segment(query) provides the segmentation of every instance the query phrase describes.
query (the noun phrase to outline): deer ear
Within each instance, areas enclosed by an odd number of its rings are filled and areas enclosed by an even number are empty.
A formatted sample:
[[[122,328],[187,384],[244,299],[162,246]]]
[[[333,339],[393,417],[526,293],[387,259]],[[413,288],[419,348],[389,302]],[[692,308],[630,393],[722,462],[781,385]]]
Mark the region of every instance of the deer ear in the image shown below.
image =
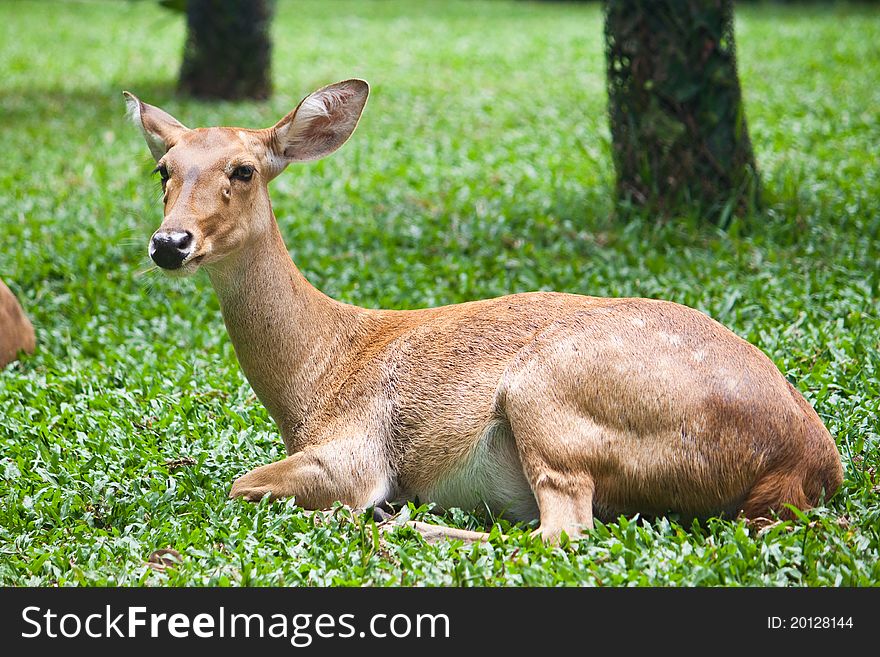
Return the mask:
[[[136,126],[140,128],[154,159],[158,161],[179,139],[188,129],[172,116],[159,108],[145,103],[129,92],[123,91],[128,114]]]
[[[268,146],[274,158],[282,168],[291,162],[303,162],[319,159],[332,153],[344,144],[355,130],[369,95],[369,85],[364,80],[350,79],[327,86],[314,92],[303,99],[297,107],[274,126],[266,131]]]

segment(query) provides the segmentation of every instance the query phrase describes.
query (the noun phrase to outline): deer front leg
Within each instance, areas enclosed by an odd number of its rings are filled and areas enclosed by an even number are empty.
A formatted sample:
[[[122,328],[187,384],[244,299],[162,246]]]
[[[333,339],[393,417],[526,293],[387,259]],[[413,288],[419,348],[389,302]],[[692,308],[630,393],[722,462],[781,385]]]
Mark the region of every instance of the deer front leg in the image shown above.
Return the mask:
[[[256,468],[234,481],[229,498],[242,497],[249,501],[258,501],[268,493],[275,499],[294,496],[298,505],[310,510],[328,509],[336,500],[353,507],[366,507],[376,503],[384,502],[388,492],[389,475],[383,468],[385,460],[366,452],[364,439],[337,439],[299,452],[279,461]]]

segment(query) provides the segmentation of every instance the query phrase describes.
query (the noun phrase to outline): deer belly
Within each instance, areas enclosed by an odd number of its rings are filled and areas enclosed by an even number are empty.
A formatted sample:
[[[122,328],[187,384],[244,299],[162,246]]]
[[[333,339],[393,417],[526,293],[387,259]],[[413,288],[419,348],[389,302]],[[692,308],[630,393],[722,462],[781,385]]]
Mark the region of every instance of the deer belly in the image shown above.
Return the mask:
[[[422,502],[432,502],[444,509],[456,507],[468,510],[488,509],[492,514],[513,521],[527,521],[538,518],[538,509],[536,501],[525,475],[509,428],[499,423],[494,423],[485,429],[471,453],[427,490],[416,494]]]

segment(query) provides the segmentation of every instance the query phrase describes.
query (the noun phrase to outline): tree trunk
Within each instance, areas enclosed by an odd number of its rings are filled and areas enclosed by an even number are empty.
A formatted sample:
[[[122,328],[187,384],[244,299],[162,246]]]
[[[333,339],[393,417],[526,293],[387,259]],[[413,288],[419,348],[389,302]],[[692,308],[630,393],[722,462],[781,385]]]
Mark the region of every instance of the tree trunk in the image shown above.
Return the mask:
[[[266,99],[271,93],[270,63],[271,53],[270,29],[273,0],[188,0],[186,10],[188,32],[179,84],[180,92],[197,97],[232,100],[245,98]]]
[[[666,214],[695,207],[708,219],[724,221],[734,212],[749,212],[758,204],[760,185],[746,123],[736,65],[732,0],[606,0],[605,32],[610,118],[618,198]]]

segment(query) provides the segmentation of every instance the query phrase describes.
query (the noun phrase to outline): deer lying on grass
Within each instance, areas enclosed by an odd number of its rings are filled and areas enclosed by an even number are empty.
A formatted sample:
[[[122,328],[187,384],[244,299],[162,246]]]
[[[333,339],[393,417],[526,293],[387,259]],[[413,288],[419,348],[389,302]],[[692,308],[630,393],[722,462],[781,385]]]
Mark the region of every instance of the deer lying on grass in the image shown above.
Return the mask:
[[[16,298],[6,285],[0,279],[0,369],[18,358],[20,352],[33,353],[35,346],[35,335],[33,327],[21,307]]]
[[[158,164],[164,191],[164,219],[148,246],[152,259],[171,274],[190,275],[204,267],[219,298],[225,323],[244,374],[280,429],[288,457],[245,473],[233,483],[230,496],[254,500],[292,496],[305,509],[325,509],[337,501],[360,508],[417,498],[446,508],[483,506],[514,520],[540,519],[539,534],[553,541],[564,531],[573,538],[599,518],[638,513],[655,515],[673,511],[685,516],[790,514],[786,504],[805,509],[837,490],[843,474],[835,443],[813,409],[761,351],[698,311],[671,302],[539,292],[411,311],[371,310],[334,301],[310,285],[291,260],[272,211],[266,184],[292,163],[319,159],[342,147],[356,127],[370,91],[365,81],[353,79],[333,84],[311,94],[273,127],[261,130],[220,127],[188,129],[170,115],[125,93],[128,108]],[[462,538],[485,538],[485,533],[447,532]],[[427,534],[445,531],[419,525]]]

